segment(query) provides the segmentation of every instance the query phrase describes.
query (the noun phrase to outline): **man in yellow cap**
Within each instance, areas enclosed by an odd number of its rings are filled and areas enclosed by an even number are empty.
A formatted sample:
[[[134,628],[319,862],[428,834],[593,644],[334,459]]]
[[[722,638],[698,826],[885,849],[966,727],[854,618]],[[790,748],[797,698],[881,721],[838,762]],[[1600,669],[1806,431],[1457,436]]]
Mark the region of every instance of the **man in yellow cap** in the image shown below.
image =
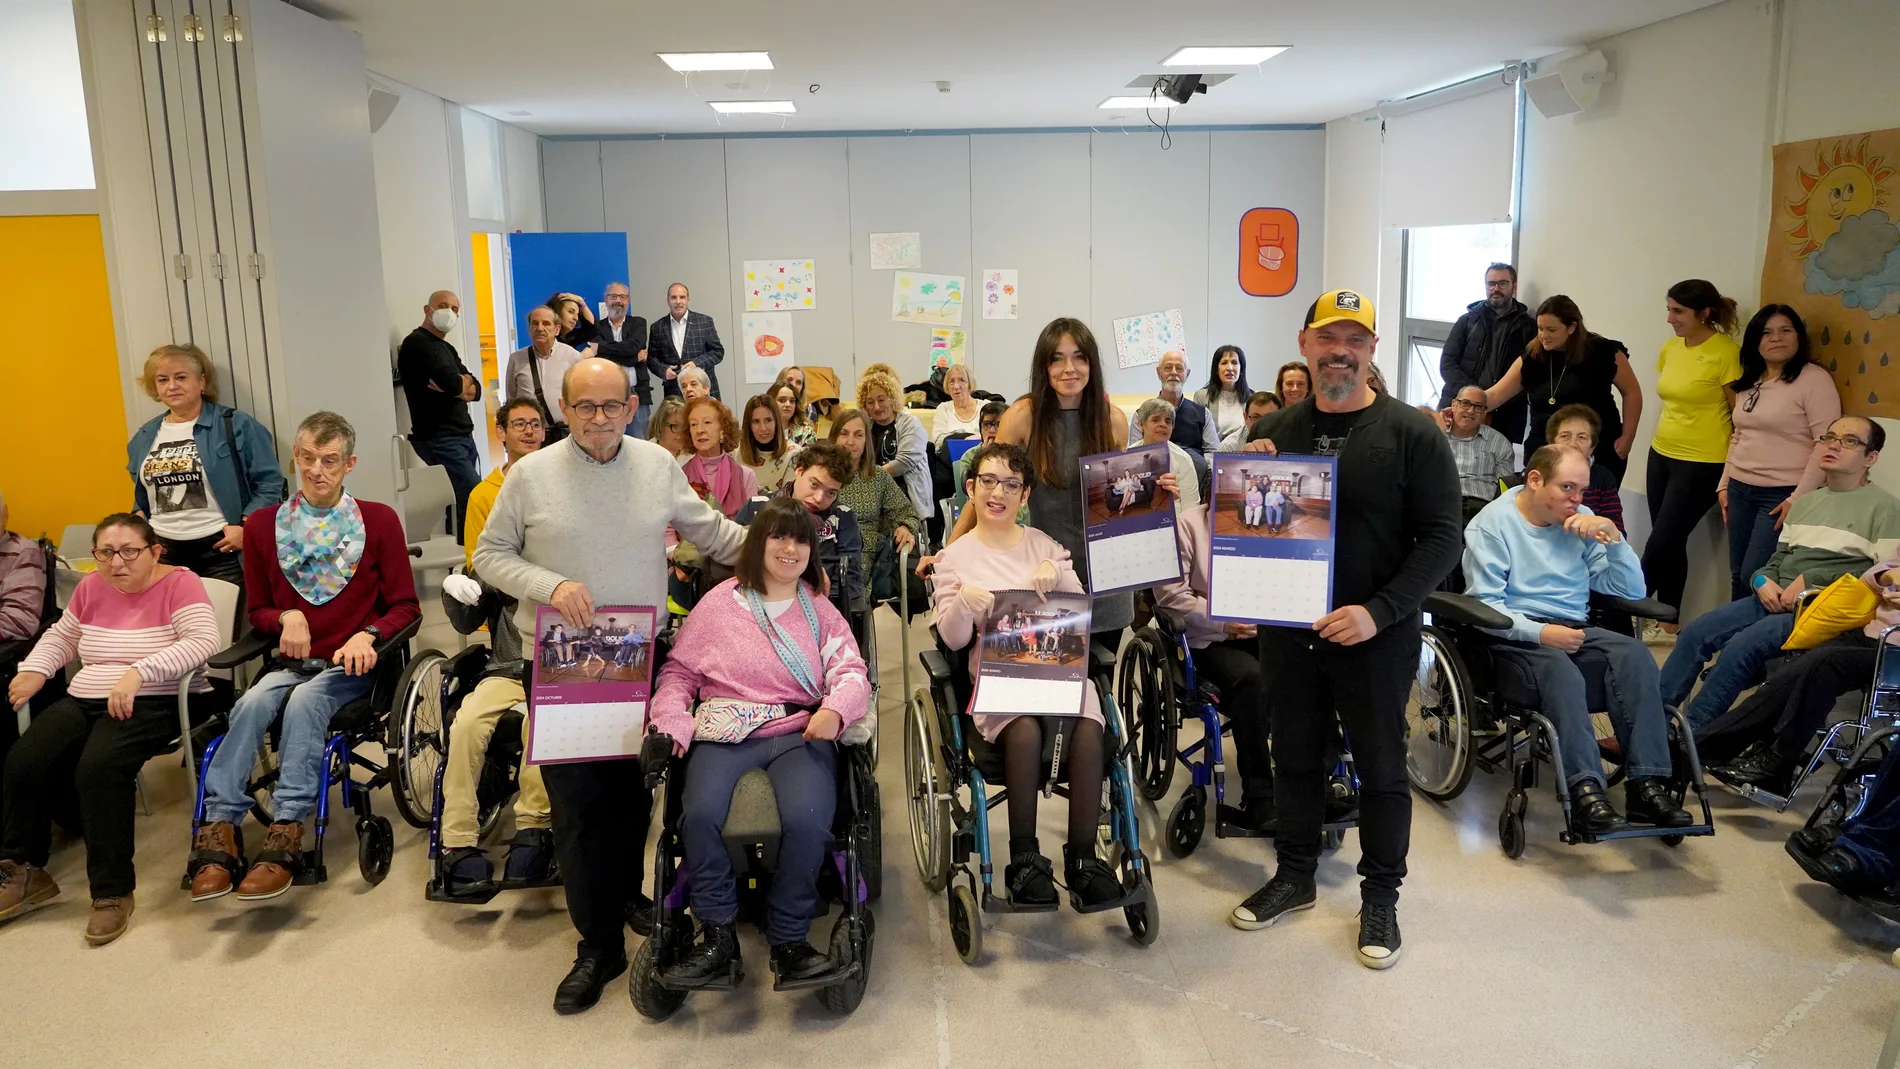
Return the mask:
[[[1362,902],[1358,957],[1368,968],[1385,969],[1397,961],[1401,945],[1395,910],[1409,844],[1411,802],[1406,766],[1405,705],[1420,653],[1420,605],[1460,559],[1460,485],[1450,448],[1435,420],[1370,385],[1377,340],[1372,302],[1354,290],[1336,290],[1323,295],[1308,309],[1298,343],[1313,383],[1312,402],[1265,415],[1249,429],[1248,451],[1337,456],[1333,610],[1306,628],[1261,626],[1262,672],[1273,694],[1272,747],[1276,776],[1278,870],[1269,882],[1233,910],[1230,923],[1247,931],[1267,927],[1286,914],[1316,904],[1314,879],[1327,807],[1325,795],[1338,722],[1344,726],[1360,785],[1358,821]]]

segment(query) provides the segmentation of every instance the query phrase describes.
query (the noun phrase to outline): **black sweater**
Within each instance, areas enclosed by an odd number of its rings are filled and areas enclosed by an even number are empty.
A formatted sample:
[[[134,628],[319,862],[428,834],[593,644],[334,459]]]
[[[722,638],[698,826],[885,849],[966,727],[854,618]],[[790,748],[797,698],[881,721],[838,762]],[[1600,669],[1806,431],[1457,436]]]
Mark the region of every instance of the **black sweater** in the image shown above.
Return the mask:
[[[1453,456],[1442,432],[1425,414],[1380,393],[1357,421],[1338,457],[1334,591],[1334,607],[1363,604],[1382,633],[1396,622],[1416,621],[1422,602],[1457,564],[1462,552],[1460,488]],[[1262,417],[1249,429],[1248,440],[1270,439],[1280,454],[1313,453],[1315,404],[1309,399]]]

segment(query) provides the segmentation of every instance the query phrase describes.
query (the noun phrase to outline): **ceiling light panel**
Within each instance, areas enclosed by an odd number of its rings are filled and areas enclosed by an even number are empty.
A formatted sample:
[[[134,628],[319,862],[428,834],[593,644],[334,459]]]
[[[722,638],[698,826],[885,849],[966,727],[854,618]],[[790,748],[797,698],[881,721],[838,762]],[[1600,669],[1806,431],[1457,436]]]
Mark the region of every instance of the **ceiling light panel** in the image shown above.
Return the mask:
[[[1153,97],[1144,96],[1111,96],[1097,106],[1101,109],[1114,110],[1148,108],[1172,108],[1178,106],[1175,101],[1158,95]]]
[[[722,114],[791,114],[796,112],[795,103],[789,100],[755,100],[751,101],[709,101],[711,107]]]
[[[1286,46],[1191,46],[1181,48],[1161,62],[1164,67],[1200,67],[1251,66],[1264,62],[1287,50]]]
[[[770,70],[775,68],[767,51],[751,52],[711,52],[655,53],[659,58],[672,69],[677,72]]]

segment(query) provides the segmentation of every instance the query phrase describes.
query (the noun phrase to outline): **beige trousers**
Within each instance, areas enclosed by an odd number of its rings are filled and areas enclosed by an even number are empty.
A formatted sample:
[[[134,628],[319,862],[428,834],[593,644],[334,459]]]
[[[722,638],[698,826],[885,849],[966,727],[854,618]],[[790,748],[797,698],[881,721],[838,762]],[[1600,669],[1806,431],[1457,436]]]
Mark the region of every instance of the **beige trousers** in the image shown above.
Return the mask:
[[[442,789],[441,846],[445,849],[478,846],[480,833],[477,806],[477,787],[490,740],[501,717],[516,705],[525,701],[525,693],[519,681],[499,676],[483,679],[463,701],[451,725]],[[516,829],[551,827],[549,802],[539,767],[522,760],[515,809]]]

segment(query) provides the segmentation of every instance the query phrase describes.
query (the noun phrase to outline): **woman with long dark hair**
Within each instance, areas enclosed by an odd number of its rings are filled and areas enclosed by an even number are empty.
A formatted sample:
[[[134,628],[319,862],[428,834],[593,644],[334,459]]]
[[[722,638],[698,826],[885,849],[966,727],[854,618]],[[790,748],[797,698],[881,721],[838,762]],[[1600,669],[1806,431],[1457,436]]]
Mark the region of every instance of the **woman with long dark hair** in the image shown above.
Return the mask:
[[[1537,335],[1496,384],[1486,390],[1487,409],[1493,411],[1522,392],[1527,395],[1532,412],[1523,448],[1526,458],[1546,443],[1546,421],[1556,410],[1570,404],[1585,404],[1598,414],[1602,429],[1594,460],[1622,478],[1643,406],[1643,393],[1622,343],[1588,331],[1576,302],[1561,293],[1548,298],[1536,309]],[[1623,411],[1616,405],[1620,395]]]
[[[1740,350],[1741,375],[1726,385],[1736,399],[1732,414],[1733,428],[1718,496],[1729,538],[1732,601],[1747,596],[1749,578],[1774,552],[1780,528],[1793,500],[1822,483],[1822,474],[1814,458],[1814,442],[1841,413],[1840,397],[1831,376],[1811,360],[1809,339],[1801,315],[1789,305],[1771,304],[1758,311],[1744,328]]]
[[[766,394],[758,394],[748,399],[742,410],[739,456],[740,462],[754,473],[759,494],[774,494],[790,478],[792,458],[796,450],[788,445],[779,409]]]
[[[1252,393],[1247,381],[1244,352],[1237,346],[1223,345],[1213,353],[1207,386],[1195,392],[1192,399],[1206,408],[1215,421],[1219,438],[1245,428],[1245,406]]]

